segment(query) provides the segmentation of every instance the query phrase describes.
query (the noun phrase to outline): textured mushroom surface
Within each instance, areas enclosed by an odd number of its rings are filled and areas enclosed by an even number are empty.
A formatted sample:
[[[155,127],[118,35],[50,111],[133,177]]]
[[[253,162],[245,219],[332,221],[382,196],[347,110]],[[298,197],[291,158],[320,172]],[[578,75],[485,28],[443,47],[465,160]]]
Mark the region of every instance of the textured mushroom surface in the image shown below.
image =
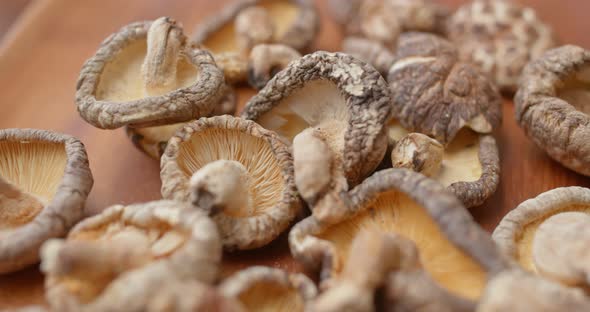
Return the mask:
[[[515,98],[516,119],[518,123],[524,130],[525,134],[551,157],[570,169],[590,177],[590,148],[587,142],[590,137],[590,119],[588,115],[590,110],[590,51],[574,46],[569,45],[548,51],[544,55],[527,65],[522,76],[521,84]]]
[[[317,295],[317,290],[315,284],[303,274],[290,274],[282,270],[268,267],[258,266],[254,266],[235,273],[223,281],[219,287],[222,294],[228,298],[234,298],[241,302],[247,311],[290,311],[299,312],[305,311],[307,304]]]
[[[418,133],[411,133],[399,140],[393,149],[391,155],[391,160],[393,168],[406,168],[423,174],[430,177],[437,176],[441,168],[444,149],[442,145],[437,141],[425,135]]]
[[[103,311],[125,306],[127,311],[142,311],[158,300],[158,296],[173,295],[161,289],[172,288],[178,283],[188,283],[193,282],[212,283],[216,278],[221,259],[222,249],[221,241],[214,222],[201,212],[193,209],[187,204],[165,200],[125,206],[118,205],[108,208],[100,214],[82,221],[71,231],[66,240],[51,240],[43,246],[41,267],[47,276],[46,283],[47,298],[52,308],[61,311],[78,311],[82,309],[93,311]],[[171,299],[180,302],[181,298]]]
[[[525,201],[505,216],[494,231],[493,238],[501,250],[508,256],[516,261],[525,269],[569,286],[577,286],[587,289],[590,285],[590,270],[588,266],[588,245],[590,241],[590,189],[578,187],[564,187],[554,189],[541,194],[535,198]]]
[[[191,120],[209,114],[221,96],[223,84],[223,74],[216,64],[209,52],[193,48],[187,41],[179,25],[173,20],[164,17],[154,21],[140,22],[129,24],[106,39],[93,57],[86,61],[81,70],[77,85],[76,100],[79,113],[89,123],[99,128],[112,129],[127,125],[137,127],[164,125]]]
[[[217,222],[226,249],[249,249],[259,247],[270,242],[286,229],[300,209],[300,204],[295,187],[293,172],[293,161],[287,145],[282,142],[274,132],[265,129],[253,122],[225,115],[201,119],[187,124],[171,138],[161,161],[162,194],[164,198],[188,202],[192,200],[199,208],[216,213],[213,219]]]
[[[70,136],[42,130],[24,129],[0,129],[0,273],[12,272],[38,261],[38,249],[45,240],[65,235],[70,228],[83,217],[84,204],[93,184],[93,180],[84,146],[79,140]]]
[[[533,311],[545,311],[549,312],[572,311],[587,311],[590,306],[590,297],[586,296],[581,290],[564,287],[556,283],[535,276],[519,270],[508,270],[499,274],[490,280],[486,288],[486,290],[476,310],[478,312],[489,312],[512,311],[518,312]]]
[[[254,47],[251,51],[249,56],[248,75],[248,81],[251,86],[257,89],[262,89],[271,78],[287,66],[290,62],[300,58],[301,54],[289,46],[277,44],[261,44]]]
[[[473,220],[458,200],[440,184],[408,169],[388,169],[376,173],[349,192],[341,195],[340,202],[345,208],[334,207],[333,212],[340,216],[331,223],[322,223],[313,216],[307,218],[295,225],[289,236],[291,251],[295,258],[311,269],[320,270],[320,277],[324,285],[339,277],[345,267],[351,244],[360,231],[367,228],[387,233],[395,233],[416,243],[422,265],[435,282],[446,291],[456,296],[475,301],[481,294],[485,285],[487,275],[493,274],[505,268],[506,264],[489,237]]]
[[[459,8],[449,19],[447,27],[447,36],[458,45],[461,59],[474,63],[496,83],[503,91],[514,92],[518,84],[521,72],[527,63],[543,54],[543,52],[555,46],[556,42],[552,29],[540,20],[533,9],[521,6],[512,1],[504,0],[475,0]]]
[[[343,53],[315,52],[291,63],[274,77],[261,91],[248,102],[242,114],[243,118],[253,120],[266,128],[277,132],[285,141],[293,143],[296,183],[300,193],[310,206],[330,206],[330,200],[334,194],[348,189],[348,183],[354,185],[375,169],[383,157],[387,147],[386,140],[385,125],[390,116],[390,92],[385,82],[378,72],[369,65]],[[314,174],[315,170],[322,174]]]
[[[302,51],[309,47],[317,35],[319,28],[319,16],[312,0],[239,0],[197,26],[193,40],[210,50],[214,54],[217,64],[223,68],[226,78],[230,83],[245,82],[247,78],[247,61],[248,53],[255,44],[266,43],[274,43],[286,45],[298,51]],[[246,38],[260,38],[244,47],[241,43]],[[269,31],[271,36],[264,35]]]
[[[452,141],[461,129],[468,128],[478,133],[489,134],[501,124],[501,97],[493,83],[473,65],[459,61],[457,51],[449,41],[435,35],[423,33],[405,33],[399,38],[396,58],[389,71],[387,79],[392,91],[393,116],[408,130],[429,135],[445,145]]]
[[[387,76],[389,69],[395,60],[395,57],[393,52],[381,43],[376,41],[361,37],[350,36],[344,39],[342,45],[342,51],[360,59],[370,64],[378,70],[383,76]]]

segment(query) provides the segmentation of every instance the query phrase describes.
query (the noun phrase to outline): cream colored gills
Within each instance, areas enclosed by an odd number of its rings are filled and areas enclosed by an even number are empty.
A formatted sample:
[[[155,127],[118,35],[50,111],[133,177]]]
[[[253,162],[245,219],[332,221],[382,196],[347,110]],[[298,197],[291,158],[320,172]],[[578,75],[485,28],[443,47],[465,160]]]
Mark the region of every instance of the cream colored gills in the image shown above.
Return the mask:
[[[259,283],[238,297],[248,311],[273,312],[304,312],[304,302],[297,290],[286,288],[283,286],[273,283],[269,283],[259,282]]]
[[[420,258],[423,266],[442,287],[455,294],[470,299],[479,299],[485,285],[486,275],[481,267],[444,237],[438,226],[427,213],[425,209],[408,197],[395,191],[391,191],[380,194],[370,207],[352,219],[347,220],[331,227],[318,237],[329,241],[335,246],[338,265],[335,269],[336,277],[344,266],[349,249],[355,236],[363,229],[377,229],[384,232],[392,232],[402,235],[415,243],[420,253]]]

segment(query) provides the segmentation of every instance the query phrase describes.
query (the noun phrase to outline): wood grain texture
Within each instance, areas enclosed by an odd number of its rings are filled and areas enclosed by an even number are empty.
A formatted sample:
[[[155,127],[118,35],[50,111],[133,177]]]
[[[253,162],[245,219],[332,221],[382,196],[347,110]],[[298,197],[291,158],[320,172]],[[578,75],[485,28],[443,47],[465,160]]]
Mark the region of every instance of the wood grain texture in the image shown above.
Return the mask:
[[[112,131],[96,129],[86,123],[78,116],[73,99],[78,71],[85,60],[92,55],[102,40],[127,23],[167,15],[181,21],[189,33],[204,16],[212,14],[229,1],[189,0],[128,0],[123,2],[116,0],[37,0],[29,6],[0,45],[0,127],[43,128],[71,134],[81,139],[86,145],[95,180],[95,184],[86,206],[89,216],[113,204],[124,204],[160,198],[159,164],[135,149],[121,130]],[[515,123],[513,104],[508,98],[504,104],[504,124],[497,134],[501,152],[502,166],[502,179],[497,193],[485,204],[472,210],[474,217],[486,229],[491,231],[502,217],[522,201],[554,187],[573,185],[590,186],[590,179],[571,172],[550,159],[539,149],[526,139],[522,131]],[[562,41],[590,48],[590,38],[587,34],[590,22],[586,15],[590,10],[590,0],[541,1],[535,0],[520,0],[521,3],[534,7],[542,18],[553,26]],[[43,302],[43,278],[35,267],[24,271],[0,277],[0,309]],[[296,271],[302,270],[289,256],[285,236],[268,247],[259,251],[236,254],[226,257],[230,270],[255,264],[264,264]],[[322,12],[322,30],[314,49],[338,51],[341,36],[337,28],[328,18],[325,11],[325,1],[317,0]],[[242,104],[252,95],[253,91],[241,90],[239,99]],[[441,1],[454,7],[466,1],[458,0]]]

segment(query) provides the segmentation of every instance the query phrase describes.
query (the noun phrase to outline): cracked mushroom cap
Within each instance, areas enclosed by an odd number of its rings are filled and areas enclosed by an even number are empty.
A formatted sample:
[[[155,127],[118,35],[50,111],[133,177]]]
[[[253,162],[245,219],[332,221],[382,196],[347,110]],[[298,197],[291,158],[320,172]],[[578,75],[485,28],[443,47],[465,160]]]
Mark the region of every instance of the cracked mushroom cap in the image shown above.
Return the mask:
[[[531,139],[551,157],[568,168],[586,176],[590,176],[590,148],[587,142],[590,135],[590,101],[590,51],[576,46],[568,45],[549,51],[526,67],[522,75],[521,84],[515,98],[516,119],[527,135]]]
[[[80,115],[89,123],[98,128],[113,129],[127,125],[133,127],[143,127],[165,125],[186,121],[207,115],[213,110],[221,95],[223,84],[223,74],[208,51],[193,48],[188,42],[179,25],[170,18],[163,17],[154,21],[136,22],[126,26],[106,39],[93,57],[86,61],[81,70],[77,85],[76,102]]]
[[[522,70],[529,61],[537,58],[547,50],[556,45],[556,40],[552,29],[540,20],[532,8],[521,6],[511,1],[501,0],[475,0],[461,7],[449,18],[447,26],[447,37],[459,46],[460,58],[475,64],[494,81],[501,90],[508,92],[514,92],[517,87]]]
[[[321,222],[313,215],[297,223],[290,232],[289,239],[291,251],[294,257],[308,268],[314,270],[319,270],[323,287],[332,285],[331,280],[338,279],[347,264],[346,259],[354,239],[364,228],[387,233],[394,233],[411,241],[416,245],[422,265],[438,286],[453,296],[472,301],[477,300],[482,293],[487,278],[504,269],[507,265],[490,238],[473,220],[461,203],[440,184],[408,169],[388,169],[376,173],[349,192],[341,194],[340,203],[343,207],[334,207],[332,212],[340,216],[331,223]]]
[[[390,49],[394,49],[396,40],[402,32],[413,31],[420,31],[438,33],[443,33],[445,22],[450,12],[448,8],[429,0],[330,0],[328,7],[332,16],[342,27],[347,36],[359,36],[382,44]]]
[[[291,274],[282,270],[269,267],[259,266],[255,266],[240,271],[225,279],[219,287],[222,294],[228,298],[234,298],[241,302],[247,311],[307,311],[306,308],[309,303],[317,294],[317,290],[315,285],[309,278],[302,274]]]
[[[293,172],[293,162],[288,146],[281,142],[276,134],[263,128],[254,122],[226,115],[201,119],[187,124],[171,138],[161,161],[162,194],[164,198],[187,202],[192,201],[198,208],[215,213],[213,219],[218,223],[225,249],[250,249],[260,247],[270,242],[286,229],[295,217],[301,206],[295,187]]]
[[[181,122],[168,125],[139,128],[125,127],[126,133],[134,145],[140,150],[149,156],[157,160],[162,156],[165,150],[168,140],[173,136],[175,132],[182,128],[187,122]],[[209,115],[211,116],[226,115],[233,115],[235,112],[237,104],[237,97],[235,89],[232,86],[225,84],[222,92],[223,96]]]
[[[526,270],[569,286],[575,286],[590,290],[590,256],[588,252],[588,247],[590,243],[590,189],[578,187],[562,187],[545,192],[532,199],[526,200],[505,216],[494,231],[493,238],[501,250],[509,257],[521,265]]]
[[[274,43],[288,46],[300,52],[304,51],[311,45],[319,30],[319,15],[312,0],[239,0],[198,25],[192,38],[195,42],[204,46],[213,53],[218,64],[223,68],[226,78],[230,83],[245,82],[247,78],[247,57],[249,50],[257,44]]]
[[[46,292],[48,301],[53,309],[61,311],[78,311],[83,308],[89,311],[104,311],[119,307],[125,306],[127,311],[143,311],[150,300],[155,301],[161,290],[180,282],[196,281],[209,284],[216,280],[222,254],[222,245],[215,223],[200,211],[195,211],[189,204],[163,200],[126,206],[118,205],[108,208],[98,215],[84,220],[74,227],[65,240],[51,240],[42,247],[42,269],[46,275]]]
[[[39,258],[38,249],[46,239],[64,236],[70,228],[83,217],[84,204],[93,184],[93,180],[84,146],[78,139],[70,136],[43,130],[23,129],[2,129],[0,133],[0,274],[15,271],[37,262]]]
[[[400,37],[395,60],[389,71],[388,80],[392,93],[393,114],[406,129],[431,136],[445,145],[452,141],[461,129],[468,128],[478,133],[489,134],[501,124],[501,97],[494,85],[476,67],[457,60],[457,52],[450,42],[435,35],[423,33],[406,33]]]
[[[337,167],[351,184],[356,184],[374,170],[383,157],[386,150],[385,126],[390,116],[390,92],[384,80],[374,68],[346,54],[319,51],[305,56],[289,64],[286,69],[280,72],[256,95],[247,104],[242,114],[243,118],[253,120],[265,128],[276,132],[285,140],[293,143],[294,157],[296,163],[298,151],[304,151],[306,143],[303,139],[301,144],[297,144],[296,136],[307,131],[310,136],[321,141],[318,145],[323,145],[331,158],[332,165],[327,167]]]

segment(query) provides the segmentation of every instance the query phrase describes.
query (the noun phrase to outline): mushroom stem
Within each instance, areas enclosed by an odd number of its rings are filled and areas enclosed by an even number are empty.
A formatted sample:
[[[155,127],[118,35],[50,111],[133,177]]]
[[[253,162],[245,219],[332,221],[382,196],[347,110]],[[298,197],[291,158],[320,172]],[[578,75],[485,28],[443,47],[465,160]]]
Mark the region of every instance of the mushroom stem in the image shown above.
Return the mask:
[[[31,194],[22,191],[9,182],[0,177],[0,209],[7,211],[8,215],[14,216],[18,216],[18,219],[24,223],[36,216],[38,212],[42,210],[44,205],[43,200]]]
[[[257,89],[262,89],[275,73],[283,69],[292,61],[300,58],[301,54],[294,49],[288,46],[280,44],[259,44],[253,48],[250,54],[249,60],[248,79],[250,84]]]
[[[294,137],[293,142],[293,153],[295,180],[296,186],[301,196],[309,203],[315,203],[324,192],[329,188],[331,180],[332,153],[328,145],[325,141],[315,134],[315,128],[308,128]]]
[[[230,160],[217,160],[204,166],[193,175],[190,181],[191,195],[191,200],[194,205],[198,207],[206,210],[213,214],[220,212],[233,216],[245,216],[252,215],[254,209],[253,205],[252,182],[249,174],[245,166],[236,161]]]
[[[182,30],[175,20],[167,17],[161,17],[153,22],[148,30],[147,39],[147,53],[142,66],[142,73],[144,80],[146,91],[148,95],[159,95],[173,89],[177,78],[177,66],[182,47],[185,45],[186,38],[183,34]]]
[[[417,133],[411,133],[398,141],[392,151],[391,156],[392,166],[395,168],[407,168],[430,177],[436,176],[440,170],[442,163],[444,148],[441,143],[423,134]]]
[[[272,41],[274,34],[274,24],[266,9],[254,6],[242,10],[236,17],[235,21],[236,39],[238,47],[242,53],[248,53],[255,45]]]

